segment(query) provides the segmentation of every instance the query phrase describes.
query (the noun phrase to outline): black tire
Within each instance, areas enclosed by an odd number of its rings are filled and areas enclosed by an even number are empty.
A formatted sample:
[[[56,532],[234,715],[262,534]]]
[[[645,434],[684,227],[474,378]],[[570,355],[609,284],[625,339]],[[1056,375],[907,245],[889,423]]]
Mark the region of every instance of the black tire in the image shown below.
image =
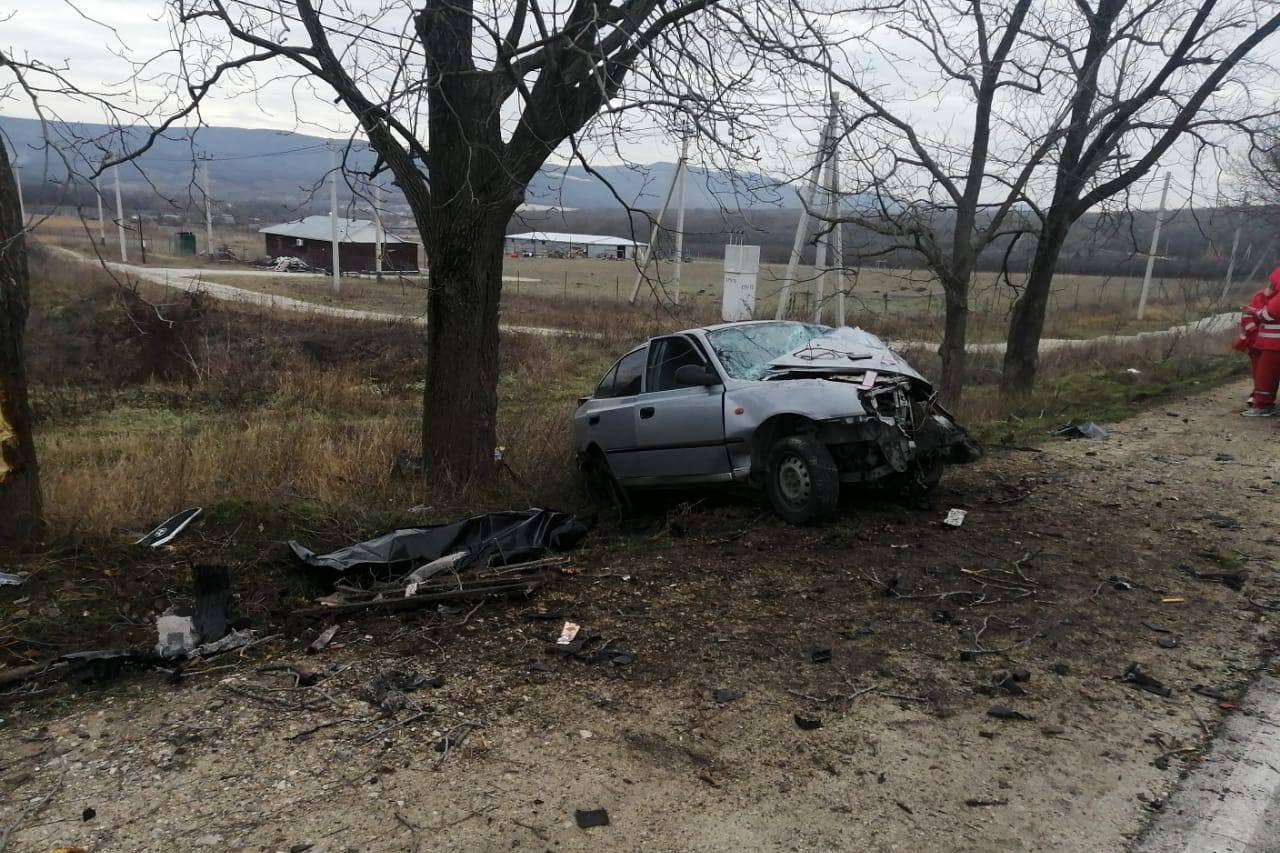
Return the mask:
[[[628,509],[630,505],[629,497],[614,476],[603,454],[595,449],[584,459],[580,467],[589,495],[593,502],[602,509],[616,510],[620,513]]]
[[[832,518],[837,512],[840,486],[838,470],[828,449],[811,435],[789,435],[776,441],[769,452],[766,480],[766,490],[774,512],[786,522],[799,525],[824,522]]]

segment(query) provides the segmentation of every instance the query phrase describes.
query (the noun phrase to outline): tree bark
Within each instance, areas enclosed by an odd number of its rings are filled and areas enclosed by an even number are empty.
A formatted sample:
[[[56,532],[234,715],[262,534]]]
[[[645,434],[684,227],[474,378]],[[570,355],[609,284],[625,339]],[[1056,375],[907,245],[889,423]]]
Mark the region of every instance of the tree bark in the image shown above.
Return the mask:
[[[967,365],[967,325],[969,317],[968,298],[968,274],[960,278],[950,276],[943,278],[945,312],[943,336],[939,349],[941,364],[940,396],[945,405],[950,406],[958,404],[962,396],[966,379]]]
[[[436,215],[424,241],[431,268],[428,303],[427,354],[422,441],[425,471],[430,480],[442,479],[456,487],[486,476],[493,468],[492,454],[496,444],[499,329],[498,325],[505,226],[511,212],[507,205],[492,209],[475,204],[453,204]]]
[[[0,541],[12,542],[27,539],[39,531],[42,519],[38,469],[32,431],[23,352],[23,339],[28,310],[29,286],[25,238],[15,179],[5,145],[0,144]]]
[[[1024,291],[1014,305],[1011,313],[1001,377],[1001,396],[1006,399],[1014,399],[1028,396],[1033,391],[1038,369],[1038,351],[1056,266],[1070,226],[1070,221],[1061,221],[1066,217],[1055,217],[1051,210],[1045,230],[1038,241]]]

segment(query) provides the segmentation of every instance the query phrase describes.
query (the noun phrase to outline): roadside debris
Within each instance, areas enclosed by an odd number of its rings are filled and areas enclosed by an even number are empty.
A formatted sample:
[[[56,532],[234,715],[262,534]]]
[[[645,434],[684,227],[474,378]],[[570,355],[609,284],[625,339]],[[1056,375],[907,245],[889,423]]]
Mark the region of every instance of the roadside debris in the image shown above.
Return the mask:
[[[742,698],[746,695],[741,692],[729,689],[715,689],[712,695],[715,702],[719,704],[726,704]]]
[[[1244,528],[1235,517],[1215,512],[1203,514],[1202,519],[1208,521],[1212,526],[1220,529],[1233,530],[1242,530]]]
[[[821,718],[809,717],[796,713],[793,715],[795,724],[803,731],[811,731],[822,727],[823,725]]]
[[[208,641],[221,639],[227,632],[232,599],[230,572],[227,566],[192,565],[194,608],[192,619],[197,637],[201,640]]]
[[[202,507],[195,507],[182,511],[170,517],[134,543],[146,547],[157,548],[169,543],[181,533],[202,511]]]
[[[182,615],[174,607],[156,618],[156,629],[158,638],[154,653],[165,659],[174,659],[185,656],[194,649],[198,641],[193,618],[189,615]]]
[[[580,626],[576,623],[566,621],[563,626],[560,634],[556,641],[556,645],[563,646],[567,646],[573,643],[580,630]]]
[[[575,820],[578,827],[583,829],[606,826],[610,826],[610,819],[606,809],[600,808],[599,809],[583,810],[575,810]]]
[[[534,508],[523,512],[511,511],[479,515],[444,525],[399,529],[327,554],[317,555],[296,540],[289,541],[289,546],[297,558],[310,567],[341,573],[362,569],[403,575],[442,557],[465,553],[452,567],[457,570],[491,564],[514,564],[538,559],[550,551],[565,551],[576,547],[588,529],[572,515],[554,510]]]
[[[330,626],[319,633],[315,639],[309,644],[306,650],[306,654],[316,654],[325,649],[332,641],[338,631],[338,625],[335,624]]]
[[[1173,694],[1171,689],[1145,671],[1138,663],[1132,662],[1122,675],[1121,680],[1136,688],[1167,698]]]
[[[1237,571],[1211,571],[1205,572],[1197,571],[1191,572],[1197,580],[1220,583],[1232,590],[1238,592],[1242,591],[1248,578],[1248,573],[1242,570]]]
[[[954,528],[958,528],[962,526],[967,515],[967,511],[959,508],[951,508],[948,512],[943,521],[943,525]]]
[[[1110,434],[1104,429],[1093,422],[1081,422],[1074,424],[1070,424],[1057,430],[1054,435],[1068,439],[1074,439],[1081,438],[1091,440],[1106,440]]]
[[[1196,685],[1191,688],[1191,692],[1221,701],[1228,698],[1226,694],[1218,688],[1202,685]]]
[[[809,653],[809,659],[811,663],[816,664],[827,663],[832,660],[832,649],[824,646],[814,646]]]
[[[1173,636],[1163,636],[1157,639],[1157,645],[1165,649],[1174,649],[1179,646],[1179,642],[1177,638]]]
[[[406,695],[424,686],[436,688],[443,686],[443,681],[438,677],[430,679],[420,673],[389,670],[378,674],[365,685],[364,692],[365,698],[372,704],[391,714],[396,713],[411,705],[418,705]]]
[[[995,799],[969,798],[964,801],[964,805],[968,807],[987,807],[1008,805],[1008,799]]]
[[[1033,721],[1034,717],[1005,706],[1001,706],[997,705],[990,708],[987,713],[987,716],[997,719],[1006,720]]]
[[[4,572],[0,572],[0,586],[18,586],[24,583],[26,579],[25,576]]]

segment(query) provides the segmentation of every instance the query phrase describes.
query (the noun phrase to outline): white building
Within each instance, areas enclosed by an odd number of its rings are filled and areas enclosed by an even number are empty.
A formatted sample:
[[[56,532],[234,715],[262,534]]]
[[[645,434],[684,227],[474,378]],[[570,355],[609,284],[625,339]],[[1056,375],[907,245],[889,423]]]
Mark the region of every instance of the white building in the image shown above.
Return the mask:
[[[547,256],[555,254],[567,256],[583,256],[597,258],[631,259],[636,257],[636,252],[648,245],[627,238],[604,235],[581,234],[535,231],[518,234],[507,234],[505,244],[507,253],[520,254],[531,253],[536,256]]]

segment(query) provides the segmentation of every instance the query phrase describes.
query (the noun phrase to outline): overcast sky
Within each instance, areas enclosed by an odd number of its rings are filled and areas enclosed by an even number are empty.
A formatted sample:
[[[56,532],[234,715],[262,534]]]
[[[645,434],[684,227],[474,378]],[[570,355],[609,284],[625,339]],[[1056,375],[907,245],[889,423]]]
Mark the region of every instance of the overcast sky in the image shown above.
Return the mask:
[[[83,87],[97,89],[126,89],[145,102],[160,91],[149,88],[145,76],[135,79],[126,57],[136,59],[160,55],[171,47],[163,0],[82,0],[80,7],[98,21],[111,22],[117,32],[77,14],[76,7],[62,0],[0,0],[0,15],[11,13],[0,27],[0,43],[20,56],[25,52],[50,64],[65,63],[70,77]],[[202,114],[207,124],[298,131],[318,135],[340,135],[352,129],[351,117],[327,99],[299,87],[276,82],[252,92],[221,90],[207,101]],[[969,105],[953,98],[927,98],[909,108],[921,124],[942,127],[965,119]],[[675,143],[656,131],[627,142],[627,155],[638,162],[671,161],[676,157]],[[785,129],[791,140],[773,155],[782,158],[788,150],[797,155],[788,162],[771,163],[773,173],[796,174],[803,159],[805,122],[799,129]],[[102,110],[91,103],[48,100],[64,120],[104,121]],[[1175,172],[1171,205],[1184,204],[1191,189],[1191,175],[1186,163],[1175,156],[1165,166]],[[34,116],[30,104],[17,98],[0,107],[8,115]],[[1158,176],[1139,192],[1145,204],[1153,207],[1158,196]],[[1201,178],[1198,192],[1211,200],[1216,169]]]

